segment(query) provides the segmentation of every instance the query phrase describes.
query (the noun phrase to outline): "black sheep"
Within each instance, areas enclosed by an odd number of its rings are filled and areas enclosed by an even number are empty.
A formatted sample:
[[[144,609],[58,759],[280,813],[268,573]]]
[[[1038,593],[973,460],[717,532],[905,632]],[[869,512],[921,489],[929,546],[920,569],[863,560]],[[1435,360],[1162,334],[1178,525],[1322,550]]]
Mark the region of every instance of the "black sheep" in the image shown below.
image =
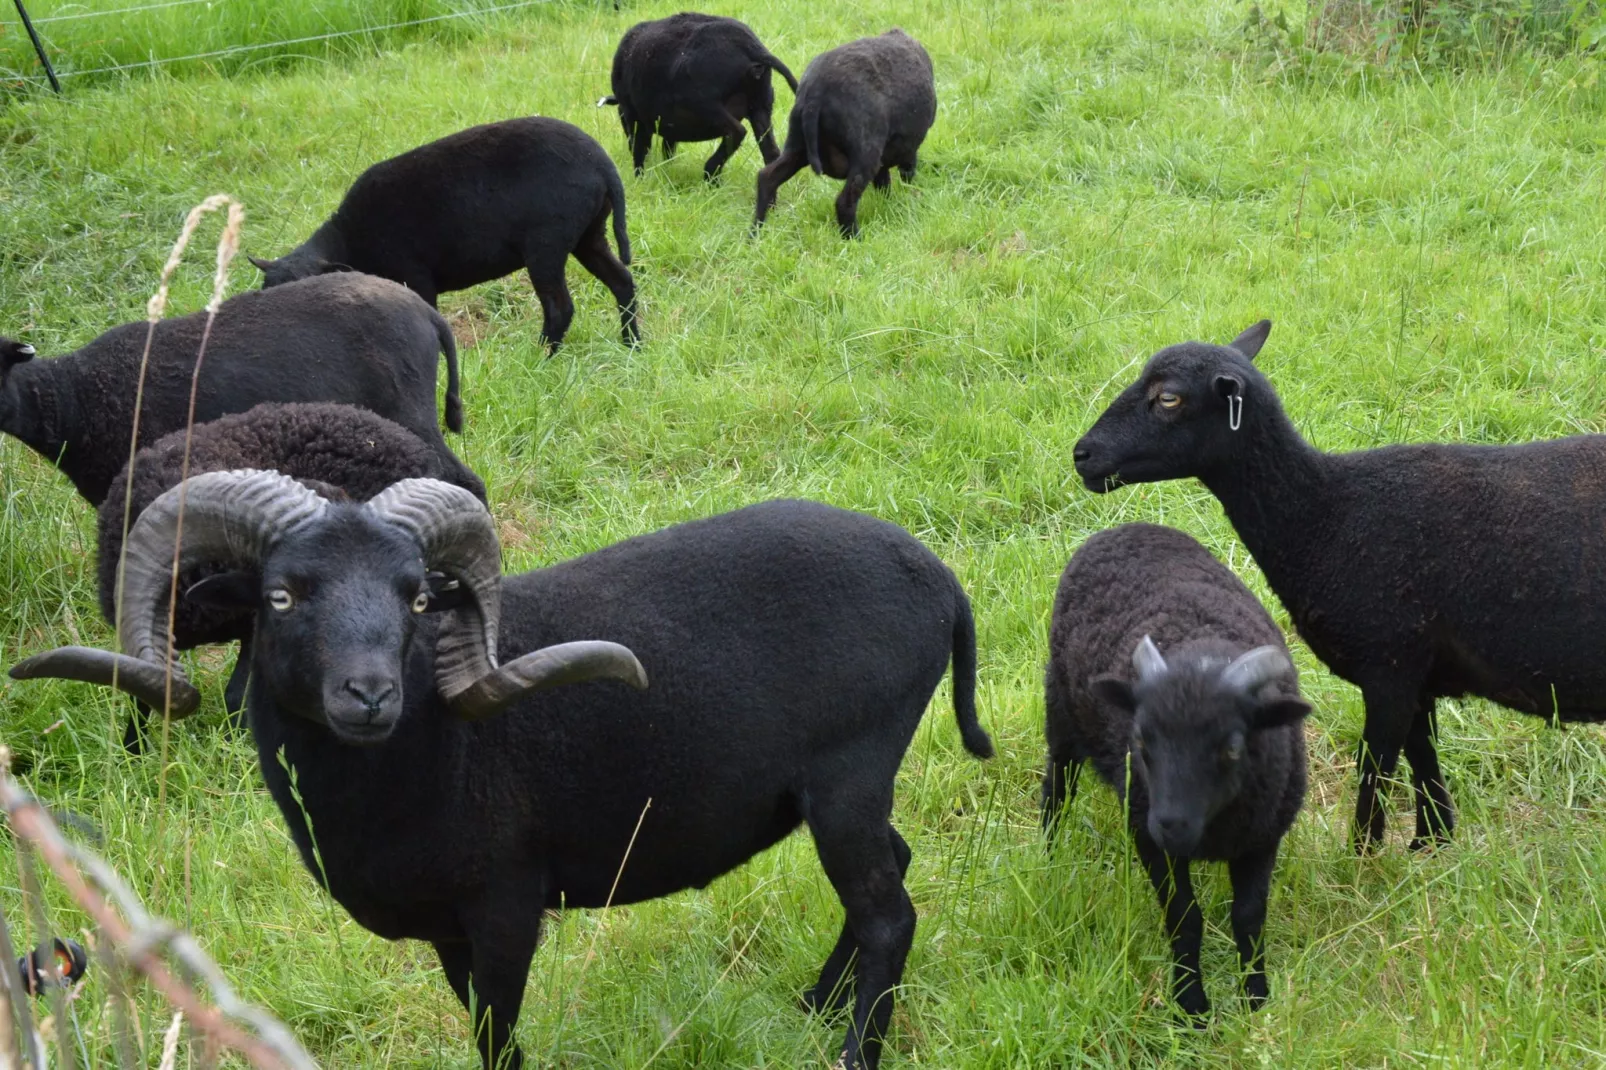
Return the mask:
[[[796,95],[783,152],[758,173],[754,229],[762,225],[780,187],[807,163],[816,173],[847,180],[836,202],[836,218],[845,237],[858,235],[857,206],[867,184],[883,189],[890,187],[890,168],[896,166],[905,182],[914,178],[918,150],[936,116],[936,97],[931,60],[922,46],[898,28],[880,35],[851,42],[818,56],[808,65]]]
[[[411,431],[366,410],[338,404],[262,404],[250,410],[172,433],[138,452],[133,465],[132,508],[125,517],[129,469],[119,472],[97,514],[98,587],[101,611],[107,622],[115,623],[117,579],[125,522],[131,525],[156,497],[179,483],[183,474],[242,469],[275,470],[313,486],[326,496],[365,502],[401,478],[437,478],[463,487],[485,502],[485,484],[460,461],[449,467]],[[174,618],[175,650],[239,640],[242,648],[224,697],[228,711],[243,709],[253,613],[183,599]],[[179,577],[179,591],[184,592],[220,570],[201,566]],[[130,719],[124,741],[129,750],[140,749],[140,719]]]
[[[839,1067],[876,1067],[916,919],[903,883],[911,853],[890,822],[895,775],[920,718],[952,659],[955,710],[965,748],[984,758],[992,745],[975,717],[975,633],[968,599],[950,570],[907,531],[864,515],[806,502],[773,502],[677,526],[503,581],[493,521],[469,493],[433,480],[404,480],[364,505],[329,502],[278,473],[228,472],[188,480],[181,568],[211,562],[251,571],[250,581],[207,585],[257,611],[247,709],[265,777],[308,867],[363,926],[387,938],[429,939],[473,1024],[486,1067],[523,1065],[512,1037],[545,909],[632,903],[707,884],[807,824],[847,921],[806,1002],[822,1009],[853,1006]],[[159,638],[178,509],[176,489],[151,504],[130,536],[119,633],[125,656],[70,646],[13,666],[14,678],[53,676],[111,684],[157,703],[171,684],[176,706],[194,708],[195,688],[166,666]],[[462,604],[445,615],[431,615],[430,568],[461,582]],[[545,696],[535,689],[603,676],[637,686],[598,683]]]
[[[767,50],[750,27],[733,18],[694,13],[681,13],[662,19],[638,23],[625,33],[614,56],[611,78],[612,94],[599,103],[619,106],[619,117],[632,152],[635,173],[642,174],[655,131],[662,140],[665,159],[671,157],[677,143],[721,139],[721,144],[704,165],[705,178],[712,182],[746,136],[742,121],[750,123],[766,164],[779,155],[772,129],[773,92],[770,71],[779,72],[796,94],[799,84],[786,65]]]
[[[1590,435],[1512,446],[1404,445],[1330,455],[1308,445],[1288,418],[1269,381],[1252,364],[1271,327],[1263,320],[1226,347],[1189,341],[1159,351],[1074,448],[1075,467],[1090,489],[1102,492],[1120,484],[1197,476],[1216,497],[1312,650],[1334,673],[1361,688],[1366,707],[1356,814],[1357,846],[1364,849],[1380,839],[1386,823],[1377,795],[1377,778],[1392,775],[1402,749],[1412,768],[1417,813],[1414,847],[1449,837],[1454,821],[1434,742],[1436,699],[1474,694],[1528,714],[1568,721],[1606,721],[1606,663],[1592,638],[1606,631],[1606,546],[1606,436]]]
[[[351,274],[305,281],[269,292],[248,292],[225,301],[218,310],[204,356],[194,417],[197,424],[247,410],[262,402],[337,402],[358,405],[395,421],[423,440],[441,459],[443,470],[467,474],[445,443],[435,417],[436,368],[440,353],[446,357],[445,421],[454,432],[462,429],[456,347],[446,320],[404,288],[372,276]],[[50,360],[33,360],[33,348],[0,338],[0,430],[12,435],[58,466],[90,504],[99,506],[129,457],[137,387],[149,324],[142,321],[117,326],[76,351]],[[139,447],[186,426],[193,373],[205,320],[205,312],[159,322],[152,345],[139,422]]]
[[[1198,1017],[1210,1009],[1200,970],[1202,918],[1188,871],[1192,860],[1226,860],[1233,886],[1232,927],[1246,975],[1243,988],[1253,1007],[1264,1003],[1268,990],[1261,937],[1278,845],[1296,817],[1306,791],[1306,757],[1301,724],[1310,708],[1298,694],[1297,677],[1279,630],[1250,591],[1193,538],[1172,528],[1129,523],[1094,535],[1074,554],[1061,577],[1053,612],[1045,689],[1048,766],[1043,785],[1043,817],[1050,830],[1073,792],[1083,760],[1125,800],[1138,853],[1160,898],[1174,955],[1173,994],[1184,1013]]]
[[[472,127],[372,165],[357,178],[332,216],[298,247],[278,260],[250,259],[264,274],[264,288],[328,272],[363,271],[402,283],[434,307],[440,293],[468,288],[525,269],[543,309],[542,341],[551,349],[559,347],[575,313],[564,270],[571,254],[609,289],[618,303],[625,343],[635,345],[639,340],[623,186],[612,160],[596,141],[574,125],[552,118],[526,117]],[[608,247],[606,232],[610,212],[619,256]]]

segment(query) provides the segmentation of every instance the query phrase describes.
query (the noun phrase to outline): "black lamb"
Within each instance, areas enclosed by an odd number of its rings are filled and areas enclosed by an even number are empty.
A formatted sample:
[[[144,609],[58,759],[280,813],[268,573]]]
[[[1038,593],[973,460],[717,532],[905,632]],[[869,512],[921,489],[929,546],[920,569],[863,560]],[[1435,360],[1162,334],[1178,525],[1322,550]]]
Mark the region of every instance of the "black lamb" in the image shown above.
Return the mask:
[[[194,417],[197,424],[247,410],[263,402],[338,402],[364,407],[405,427],[429,446],[457,481],[474,478],[448,449],[435,419],[436,367],[442,353],[448,370],[444,420],[454,432],[463,428],[456,348],[446,320],[400,285],[366,275],[351,274],[310,280],[269,292],[248,292],[229,299],[219,308],[203,360]],[[32,347],[0,338],[0,430],[12,435],[58,466],[91,505],[103,503],[113,478],[128,461],[141,362],[149,325],[144,321],[117,326],[76,351],[50,360],[34,360]],[[159,322],[152,345],[139,422],[139,447],[147,445],[187,424],[192,377],[206,316],[200,313]]]
[[[101,611],[106,620],[115,625],[118,570],[125,522],[131,525],[156,497],[180,483],[183,474],[248,469],[277,471],[302,481],[328,497],[365,502],[392,484],[406,478],[434,477],[461,486],[483,502],[487,499],[483,482],[460,461],[449,467],[412,432],[369,411],[341,404],[262,404],[246,412],[195,426],[192,433],[175,431],[137,453],[133,467],[132,508],[125,517],[129,470],[119,472],[97,514],[98,585]],[[239,640],[241,650],[225,693],[226,708],[232,712],[243,709],[254,614],[235,608],[181,598],[174,626],[175,650]],[[204,565],[179,576],[179,590],[183,593],[222,569]],[[124,745],[134,752],[140,748],[140,718],[129,719]]]
[[[897,166],[904,181],[913,180],[919,149],[936,116],[936,98],[932,63],[923,46],[896,27],[876,37],[859,39],[822,54],[811,61],[796,92],[784,149],[758,175],[754,229],[762,225],[780,187],[807,163],[816,173],[847,180],[836,201],[836,218],[844,237],[858,235],[857,206],[867,184],[883,189],[890,187],[890,168]]]
[[[672,156],[677,143],[721,139],[721,144],[703,166],[706,180],[713,181],[745,138],[744,119],[750,124],[766,164],[779,155],[772,129],[773,92],[770,71],[779,72],[796,94],[799,84],[785,64],[766,49],[749,25],[732,18],[688,12],[636,24],[623,36],[613,59],[610,95],[598,103],[619,106],[619,117],[631,149],[636,174],[642,174],[655,131],[661,139],[666,160]]]
[[[1588,435],[1512,446],[1402,445],[1330,455],[1309,446],[1290,421],[1269,381],[1252,364],[1271,327],[1262,320],[1226,347],[1189,341],[1159,351],[1074,448],[1075,469],[1094,492],[1125,484],[1196,476],[1214,494],[1311,649],[1334,673],[1361,688],[1365,706],[1356,825],[1358,848],[1374,845],[1386,829],[1376,781],[1393,773],[1402,749],[1412,768],[1416,808],[1415,847],[1449,837],[1454,817],[1435,748],[1437,698],[1474,694],[1528,714],[1568,721],[1606,721],[1606,665],[1595,639],[1606,627],[1606,473],[1606,436]]]
[[[911,852],[890,822],[895,773],[931,695],[953,661],[955,710],[965,748],[984,758],[992,745],[975,717],[975,633],[968,598],[944,563],[900,527],[863,515],[808,502],[772,502],[645,535],[545,569],[502,579],[494,524],[470,493],[433,480],[404,480],[363,505],[330,502],[278,473],[229,471],[189,479],[181,567],[213,562],[249,572],[190,592],[250,607],[256,615],[247,710],[265,778],[309,869],[362,925],[385,937],[431,940],[462,1004],[469,1008],[485,1066],[523,1065],[512,1037],[545,909],[631,903],[706,884],[807,824],[847,920],[806,1002],[821,1009],[853,1007],[839,1067],[876,1067],[916,918],[903,883]],[[130,536],[119,632],[125,656],[70,646],[13,666],[13,677],[53,676],[107,683],[158,703],[170,683],[179,708],[199,700],[180,672],[169,673],[159,641],[178,507],[176,488],[149,506]],[[429,569],[460,583],[460,604],[435,615]],[[613,681],[538,695],[536,689],[602,677]]]
[[[1268,994],[1262,936],[1270,882],[1280,842],[1297,817],[1307,786],[1302,721],[1308,711],[1281,633],[1254,595],[1195,539],[1170,527],[1133,523],[1096,533],[1074,554],[1062,575],[1053,610],[1045,688],[1048,765],[1043,784],[1043,817],[1050,831],[1073,792],[1081,763],[1090,759],[1097,774],[1125,800],[1137,851],[1159,896],[1174,956],[1173,994],[1184,1013],[1197,1018],[1210,1009],[1200,970],[1202,917],[1188,871],[1192,860],[1226,860],[1233,887],[1232,925],[1251,1006],[1262,1005]]]
[[[544,311],[541,339],[551,350],[559,347],[575,313],[564,270],[571,254],[610,290],[618,304],[625,343],[635,345],[639,340],[623,186],[614,163],[600,145],[577,127],[555,118],[525,117],[472,127],[372,165],[357,178],[332,216],[298,247],[278,260],[250,259],[264,274],[264,288],[328,272],[363,271],[402,283],[434,307],[440,293],[468,288],[525,269]],[[610,212],[619,256],[608,247],[606,232]]]

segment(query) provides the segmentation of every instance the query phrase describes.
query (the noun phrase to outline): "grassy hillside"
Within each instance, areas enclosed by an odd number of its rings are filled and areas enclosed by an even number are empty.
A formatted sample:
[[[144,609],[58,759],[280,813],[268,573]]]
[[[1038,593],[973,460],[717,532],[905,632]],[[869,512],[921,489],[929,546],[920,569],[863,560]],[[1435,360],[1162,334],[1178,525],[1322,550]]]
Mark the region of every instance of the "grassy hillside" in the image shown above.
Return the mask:
[[[786,185],[761,237],[747,237],[758,154],[749,141],[714,188],[701,182],[702,145],[625,182],[647,344],[620,347],[611,297],[575,265],[577,317],[561,356],[544,359],[530,285],[517,275],[442,300],[465,348],[466,434],[453,443],[488,480],[510,569],[533,567],[677,521],[784,494],[870,511],[908,527],[951,563],[976,601],[984,715],[1002,755],[984,766],[960,751],[944,687],[905,761],[895,821],[915,851],[908,884],[921,918],[887,1061],[888,1067],[1599,1065],[1606,1056],[1606,760],[1597,728],[1557,729],[1477,701],[1442,706],[1443,759],[1462,818],[1455,845],[1428,857],[1407,854],[1403,790],[1381,855],[1357,860],[1346,844],[1360,696],[1295,646],[1310,698],[1313,791],[1278,868],[1267,931],[1274,1000],[1254,1017],[1238,1005],[1224,870],[1203,873],[1207,983],[1219,1012],[1207,1033],[1175,1030],[1164,998],[1170,963],[1157,909],[1108,791],[1085,790],[1060,851],[1048,856],[1036,835],[1044,636],[1056,576],[1089,533],[1134,518],[1177,524],[1207,542],[1285,617],[1209,495],[1187,483],[1087,494],[1068,463],[1072,443],[1154,348],[1189,337],[1224,341],[1263,315],[1277,322],[1261,360],[1301,429],[1327,450],[1436,439],[1502,443],[1606,428],[1606,85],[1600,61],[1563,57],[1466,72],[1287,61],[1243,45],[1241,3],[791,1],[711,5],[747,20],[794,70],[827,46],[898,23],[925,42],[935,62],[941,106],[915,185],[865,196],[862,241],[842,243],[831,220],[836,185],[805,174]],[[476,122],[534,112],[575,121],[627,162],[614,111],[593,108],[622,30],[680,4],[544,6],[455,45],[420,40],[365,58],[271,73],[144,79],[7,100],[0,121],[0,330],[55,354],[140,315],[183,212],[218,189],[246,202],[249,251],[276,256],[310,231],[367,163]],[[217,712],[228,658],[199,658],[208,711],[173,728],[169,764],[121,753],[122,702],[82,685],[0,682],[0,732],[35,791],[101,828],[107,854],[160,911],[190,925],[248,996],[273,1008],[328,1066],[476,1066],[465,1019],[426,946],[372,938],[321,895],[296,858],[245,742],[228,736]],[[802,835],[700,893],[554,923],[534,965],[519,1034],[538,1065],[562,1067],[826,1067],[841,1028],[794,1009],[835,938],[841,912]],[[0,666],[61,641],[108,642],[94,605],[92,514],[48,464],[0,439]],[[211,255],[196,253],[175,290],[181,311],[203,304]],[[103,989],[79,1004],[88,1044],[106,1043]],[[20,918],[14,865],[0,844],[0,906]],[[166,1020],[153,1002],[143,1028],[150,1042]],[[57,903],[62,929],[83,920]]]

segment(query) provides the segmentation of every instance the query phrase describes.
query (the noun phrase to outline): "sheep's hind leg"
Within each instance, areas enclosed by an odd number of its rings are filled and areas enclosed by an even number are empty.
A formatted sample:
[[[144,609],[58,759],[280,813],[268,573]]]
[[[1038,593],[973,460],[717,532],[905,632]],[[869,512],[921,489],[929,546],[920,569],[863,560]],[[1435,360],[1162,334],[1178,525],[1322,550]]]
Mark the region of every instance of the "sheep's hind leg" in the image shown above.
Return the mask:
[[[1404,753],[1411,766],[1416,808],[1416,832],[1409,848],[1416,850],[1449,842],[1455,823],[1453,807],[1439,762],[1435,744],[1437,735],[1436,700],[1427,696],[1421,703],[1404,744]]]
[[[757,179],[757,194],[754,220],[751,228],[754,233],[763,223],[770,209],[774,205],[779,188],[807,164],[805,152],[788,147],[773,161],[760,170]]]
[[[845,1009],[854,994],[854,982],[849,969],[858,946],[851,925],[845,922],[839,939],[821,970],[817,984],[802,996],[801,1003],[812,1013],[833,1014]],[[893,850],[897,860],[901,878],[906,877],[912,854],[906,842],[896,830],[889,828]]]
[[[615,256],[607,241],[605,230],[606,214],[599,216],[586,231],[573,253],[582,266],[607,286],[615,298],[619,309],[623,342],[634,348],[641,343],[636,301],[636,289],[630,269]]]
[[[873,798],[837,796],[812,802],[806,817],[825,870],[843,904],[857,950],[852,1016],[838,1065],[842,1070],[875,1070],[892,1013],[895,989],[900,982],[916,926],[915,911],[904,887],[890,824],[866,816],[890,813],[890,791]]]
[[[543,323],[540,338],[550,354],[555,353],[560,346],[573,318],[574,304],[566,282],[563,263],[561,259],[554,269],[531,261],[528,267],[528,273],[543,310]]]
[[[845,238],[858,237],[857,209],[865,189],[875,177],[875,162],[860,157],[850,160],[845,183],[836,200],[836,216],[840,231]]]
[[[1273,850],[1243,856],[1229,861],[1229,870],[1233,891],[1231,914],[1232,927],[1242,966],[1246,972],[1243,983],[1243,990],[1252,1008],[1258,1009],[1268,998],[1269,988],[1265,967],[1263,936],[1270,882],[1277,852]]]
[[[1173,996],[1182,1011],[1194,1026],[1202,1028],[1210,1006],[1202,981],[1200,958],[1202,941],[1202,913],[1192,889],[1188,860],[1169,856],[1144,833],[1140,832],[1135,837],[1140,858],[1146,868],[1166,916],[1166,928],[1173,951]]]

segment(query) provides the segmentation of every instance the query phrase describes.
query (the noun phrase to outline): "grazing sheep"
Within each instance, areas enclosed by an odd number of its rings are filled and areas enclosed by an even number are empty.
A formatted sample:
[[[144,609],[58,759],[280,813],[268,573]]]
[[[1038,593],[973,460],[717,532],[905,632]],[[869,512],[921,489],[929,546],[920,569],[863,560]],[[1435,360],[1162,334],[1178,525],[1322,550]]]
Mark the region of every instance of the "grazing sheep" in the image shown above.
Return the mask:
[[[264,288],[330,272],[361,271],[403,283],[434,307],[439,293],[463,289],[526,269],[543,309],[542,342],[554,351],[561,343],[575,313],[564,270],[570,254],[609,288],[619,305],[624,341],[634,346],[639,340],[623,186],[612,160],[597,142],[572,124],[549,118],[526,117],[472,127],[371,166],[356,179],[333,215],[299,246],[278,260],[250,259],[264,274]],[[607,245],[606,230],[611,211],[618,258]]]
[[[766,164],[779,155],[770,122],[774,100],[770,71],[778,71],[796,94],[799,84],[786,65],[767,50],[750,27],[736,19],[688,12],[634,25],[623,37],[612,61],[611,94],[598,103],[615,106],[632,152],[635,172],[641,175],[655,131],[662,140],[665,159],[671,157],[677,143],[721,139],[721,144],[704,165],[705,178],[712,182],[746,136],[742,121],[748,121]]]
[[[189,475],[246,468],[276,471],[313,486],[327,497],[365,502],[398,480],[419,477],[437,478],[461,486],[483,502],[486,498],[483,481],[454,457],[452,467],[409,430],[365,410],[341,404],[262,404],[250,410],[172,433],[138,452],[133,465],[132,507],[125,519],[129,469],[120,472],[98,510],[98,580],[101,611],[107,621],[115,624],[117,581],[125,521],[130,524],[162,493],[179,484],[186,468]],[[175,650],[239,640],[242,648],[225,692],[225,707],[232,712],[243,709],[254,613],[230,607],[196,603],[182,598],[174,621]],[[179,576],[179,591],[185,592],[222,569],[203,566]],[[140,750],[142,716],[129,719],[123,743],[131,752]]]
[[[503,579],[493,521],[469,492],[432,480],[403,480],[364,505],[329,502],[278,473],[230,472],[189,479],[181,567],[212,563],[250,570],[249,582],[209,582],[207,592],[257,611],[247,709],[264,776],[309,869],[362,925],[385,937],[431,940],[457,997],[475,1014],[474,1032],[486,1067],[523,1065],[512,1037],[545,909],[632,903],[707,884],[806,824],[848,917],[808,1002],[824,1009],[853,1003],[840,1066],[875,1068],[916,921],[903,881],[911,853],[890,822],[895,774],[924,709],[952,659],[956,715],[966,749],[985,758],[992,744],[976,719],[974,626],[967,597],[943,562],[901,528],[867,516],[808,502],[776,501],[645,535],[548,568]],[[127,656],[69,646],[13,666],[13,678],[52,676],[109,684],[159,702],[169,681],[180,708],[199,700],[176,666],[170,676],[159,643],[178,505],[176,488],[148,506],[130,537],[118,633]],[[446,615],[431,615],[431,568],[461,583],[462,603]],[[543,696],[535,689],[602,677],[646,688],[645,664],[654,683],[641,695],[610,681]]]
[[[440,456],[445,471],[466,472],[446,445],[434,417],[437,354],[446,355],[445,421],[454,432],[462,429],[456,347],[446,321],[403,287],[369,276],[353,274],[310,280],[272,291],[243,293],[223,303],[218,310],[204,356],[194,414],[197,424],[247,410],[262,402],[342,402],[369,409],[409,429]],[[76,351],[50,360],[34,360],[32,347],[5,340],[0,352],[0,428],[57,465],[90,504],[100,506],[115,475],[127,463],[135,418],[135,401],[149,324],[143,321],[117,326]],[[199,313],[158,323],[152,347],[139,420],[139,447],[187,426],[192,378],[207,315]]]
[[[847,180],[836,202],[836,218],[845,238],[858,235],[857,206],[867,184],[882,189],[890,187],[890,167],[897,166],[905,182],[914,178],[918,150],[937,113],[932,63],[922,45],[897,28],[876,37],[859,39],[822,54],[811,61],[796,92],[785,147],[758,175],[754,230],[762,225],[780,187],[807,163],[816,173]]]
[[[1160,350],[1074,447],[1075,468],[1091,490],[1101,492],[1123,483],[1198,477],[1217,498],[1311,649],[1334,673],[1359,687],[1366,703],[1355,824],[1359,849],[1376,844],[1386,828],[1376,781],[1393,773],[1402,749],[1412,768],[1416,808],[1415,848],[1450,836],[1454,816],[1434,744],[1436,699],[1474,694],[1525,713],[1567,721],[1606,721],[1606,661],[1594,640],[1606,627],[1606,513],[1606,436],[1590,435],[1513,446],[1399,445],[1344,454],[1323,454],[1305,441],[1288,418],[1270,383],[1252,364],[1271,327],[1263,320],[1226,346],[1187,342]]]
[[[1133,523],[1096,533],[1071,558],[1060,581],[1053,612],[1045,687],[1048,766],[1043,785],[1043,815],[1050,830],[1073,790],[1083,760],[1127,802],[1134,842],[1164,909],[1174,957],[1173,996],[1186,1015],[1201,1016],[1210,1009],[1199,968],[1203,918],[1191,887],[1191,860],[1226,860],[1233,886],[1232,927],[1245,974],[1244,993],[1257,1008],[1268,996],[1262,935],[1270,881],[1280,841],[1296,817],[1306,790],[1306,757],[1301,724],[1310,707],[1298,695],[1297,678],[1279,630],[1250,591],[1193,538],[1173,528]]]

